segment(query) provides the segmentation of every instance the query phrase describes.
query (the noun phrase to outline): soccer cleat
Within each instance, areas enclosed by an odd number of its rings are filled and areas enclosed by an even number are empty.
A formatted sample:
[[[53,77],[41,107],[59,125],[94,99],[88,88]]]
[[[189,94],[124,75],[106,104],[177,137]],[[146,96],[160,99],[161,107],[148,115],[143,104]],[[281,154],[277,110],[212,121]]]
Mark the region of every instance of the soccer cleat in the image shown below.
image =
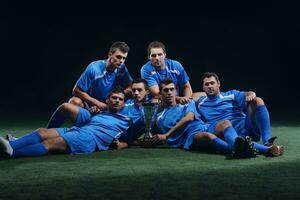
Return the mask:
[[[275,156],[280,156],[284,153],[284,149],[283,146],[273,145],[271,146],[270,147],[267,153],[266,152],[266,156],[277,157]]]
[[[5,139],[1,136],[0,137],[0,149],[5,153],[11,157],[13,153],[13,149],[9,143],[9,141]]]
[[[268,140],[265,144],[265,146],[271,146],[275,143],[274,142],[277,138],[277,136],[273,136],[275,137],[272,137],[269,139]]]
[[[6,134],[5,139],[9,141],[13,141],[19,138],[14,137],[12,134]]]
[[[257,153],[257,152],[254,148],[250,137],[248,136],[244,137],[240,136],[238,136],[235,141],[234,148],[232,156],[235,158],[247,158],[256,157]]]

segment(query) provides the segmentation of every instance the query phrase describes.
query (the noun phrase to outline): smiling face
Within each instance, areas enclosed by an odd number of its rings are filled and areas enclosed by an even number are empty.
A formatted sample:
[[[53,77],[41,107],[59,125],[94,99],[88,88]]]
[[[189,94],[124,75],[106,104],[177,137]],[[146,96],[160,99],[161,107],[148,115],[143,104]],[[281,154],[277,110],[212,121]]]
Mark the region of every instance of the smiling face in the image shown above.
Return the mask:
[[[112,112],[117,112],[121,110],[124,106],[124,101],[125,97],[124,93],[119,93],[115,92],[117,93],[112,93],[109,97],[106,102],[107,102],[109,111]]]
[[[148,90],[146,88],[145,84],[142,82],[138,82],[140,83],[133,83],[132,86],[132,91],[133,97],[136,103],[141,103],[145,101],[146,97],[147,93],[148,95]]]
[[[154,67],[159,69],[163,69],[165,66],[165,62],[166,54],[163,49],[164,48],[151,48],[149,53],[149,57],[148,57]]]
[[[118,68],[123,64],[124,64],[128,54],[127,52],[122,52],[121,50],[117,49],[117,50],[113,52],[109,52],[108,57],[108,65],[114,67],[114,68]]]
[[[216,80],[217,79],[213,76],[209,77],[207,77],[203,79],[203,89],[207,96],[214,96],[219,95],[220,91],[220,82]]]

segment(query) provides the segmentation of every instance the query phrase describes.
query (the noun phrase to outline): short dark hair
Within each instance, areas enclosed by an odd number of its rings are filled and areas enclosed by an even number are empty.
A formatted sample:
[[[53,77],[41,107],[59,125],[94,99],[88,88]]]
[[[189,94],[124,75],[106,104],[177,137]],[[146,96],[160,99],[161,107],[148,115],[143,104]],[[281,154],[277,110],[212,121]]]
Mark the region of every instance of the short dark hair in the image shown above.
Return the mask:
[[[108,96],[108,99],[112,94],[117,93],[122,93],[125,97],[125,93],[122,87],[118,86],[117,86],[113,88],[110,92]]]
[[[202,77],[202,83],[204,79],[207,78],[214,77],[219,83],[219,78],[217,74],[213,72],[205,72]]]
[[[153,41],[148,45],[147,50],[147,54],[150,55],[151,49],[154,48],[162,48],[165,54],[166,52],[166,48],[164,44],[162,42],[158,41]]]
[[[133,84],[143,83],[146,90],[148,89],[148,86],[146,80],[141,78],[135,78],[132,83]]]
[[[110,48],[109,52],[113,53],[118,50],[119,50],[124,53],[128,53],[130,50],[129,46],[124,42],[120,41],[117,41],[113,43]]]
[[[161,80],[159,85],[159,89],[161,92],[162,86],[163,85],[168,85],[172,83],[175,85],[174,81],[171,79],[167,79],[169,78]]]

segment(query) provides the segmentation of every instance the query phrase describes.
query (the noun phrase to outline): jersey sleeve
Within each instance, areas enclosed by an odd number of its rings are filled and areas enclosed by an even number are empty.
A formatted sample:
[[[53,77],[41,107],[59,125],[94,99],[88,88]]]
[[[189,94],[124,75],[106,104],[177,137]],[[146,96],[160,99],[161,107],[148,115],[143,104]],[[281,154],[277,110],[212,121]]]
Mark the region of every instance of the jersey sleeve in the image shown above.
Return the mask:
[[[244,109],[246,106],[246,98],[245,94],[246,95],[244,91],[233,90],[231,91],[233,95],[234,93],[234,100],[238,106],[239,107],[242,109]]]
[[[179,83],[180,87],[184,87],[185,85],[190,79],[186,72],[184,68],[181,64],[180,62],[176,62],[176,66],[177,66],[179,73],[180,71],[179,79]]]
[[[186,106],[185,111],[185,115],[186,115],[190,112],[192,112],[196,117],[198,114],[196,108],[195,102],[192,100],[192,101],[185,105]]]
[[[90,88],[94,79],[95,73],[94,67],[92,62],[91,64],[89,64],[85,71],[82,73],[76,84],[77,88],[78,87],[85,92],[89,92],[88,91]]]
[[[125,65],[120,69],[118,77],[119,79],[119,84],[124,87],[125,87],[132,83],[133,80],[126,66]]]
[[[141,78],[145,80],[146,80],[146,81],[148,85],[148,87],[154,86],[156,85],[158,86],[159,84],[151,74],[151,72],[147,67],[147,65],[144,65],[141,69]]]

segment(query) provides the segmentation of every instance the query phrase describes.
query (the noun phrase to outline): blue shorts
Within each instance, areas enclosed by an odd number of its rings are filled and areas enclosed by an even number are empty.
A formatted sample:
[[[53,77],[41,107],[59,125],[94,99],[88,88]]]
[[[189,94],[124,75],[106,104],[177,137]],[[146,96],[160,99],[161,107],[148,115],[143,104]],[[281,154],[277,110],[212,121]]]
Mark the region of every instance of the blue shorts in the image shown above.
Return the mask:
[[[79,107],[79,111],[75,121],[73,125],[79,127],[83,126],[84,125],[90,121],[92,116],[90,112],[86,109]]]
[[[84,132],[80,132],[80,129],[77,127],[73,127],[71,128],[57,128],[56,130],[59,134],[65,141],[70,149],[72,155],[73,154],[91,153],[97,150],[97,147],[96,142],[94,138],[91,134]]]

